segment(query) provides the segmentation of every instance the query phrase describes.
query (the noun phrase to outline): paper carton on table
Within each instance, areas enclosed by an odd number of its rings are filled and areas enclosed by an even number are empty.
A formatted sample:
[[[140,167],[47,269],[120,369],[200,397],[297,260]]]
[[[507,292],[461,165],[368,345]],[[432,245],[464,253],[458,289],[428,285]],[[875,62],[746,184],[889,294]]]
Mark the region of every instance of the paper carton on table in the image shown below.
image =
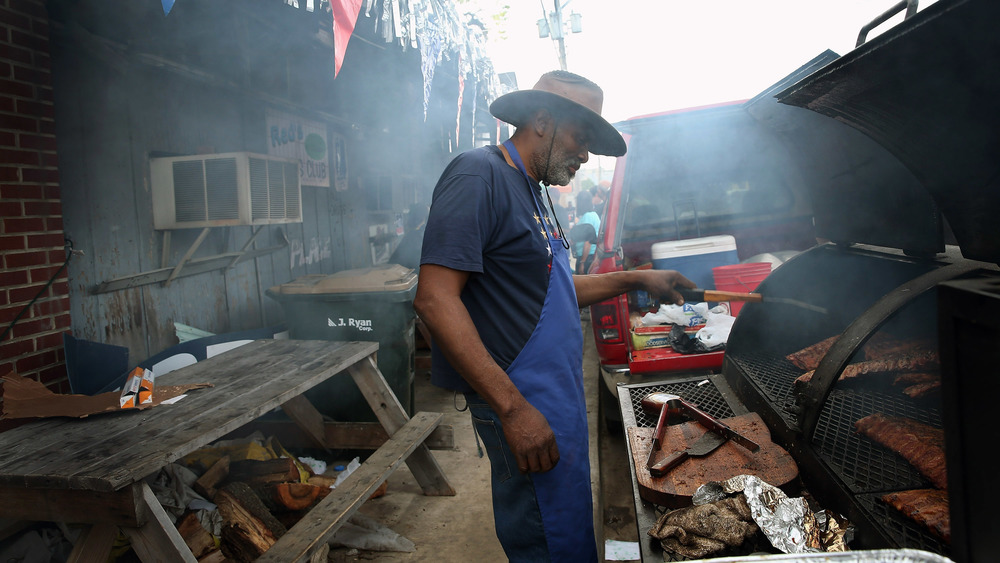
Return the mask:
[[[129,375],[121,393],[120,400],[120,406],[122,409],[129,408],[133,408],[137,405],[151,403],[155,378],[152,371],[137,366]]]

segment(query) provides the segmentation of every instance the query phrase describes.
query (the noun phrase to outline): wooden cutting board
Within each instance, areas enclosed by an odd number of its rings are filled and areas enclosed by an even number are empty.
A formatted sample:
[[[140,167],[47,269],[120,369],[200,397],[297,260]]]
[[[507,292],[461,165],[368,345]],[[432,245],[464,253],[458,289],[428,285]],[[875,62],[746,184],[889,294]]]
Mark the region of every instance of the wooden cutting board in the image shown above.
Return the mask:
[[[654,428],[627,427],[627,436],[631,447],[640,496],[647,501],[669,508],[691,506],[691,498],[698,487],[707,482],[722,481],[741,474],[754,475],[776,487],[786,487],[798,477],[797,465],[789,453],[771,441],[770,431],[756,412],[722,420],[732,429],[759,444],[761,449],[753,453],[729,439],[705,457],[690,457],[661,477],[651,477],[646,465]],[[654,456],[655,462],[675,452],[684,450],[696,442],[707,429],[695,421],[669,426],[665,429],[662,450]]]

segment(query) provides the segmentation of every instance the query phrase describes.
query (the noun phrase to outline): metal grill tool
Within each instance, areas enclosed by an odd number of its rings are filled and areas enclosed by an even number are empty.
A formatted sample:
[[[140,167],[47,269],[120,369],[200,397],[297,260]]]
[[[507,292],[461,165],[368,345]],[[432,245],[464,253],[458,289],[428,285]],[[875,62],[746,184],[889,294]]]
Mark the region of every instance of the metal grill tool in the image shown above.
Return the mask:
[[[759,449],[758,444],[733,430],[727,425],[674,394],[658,392],[650,394],[643,398],[641,405],[646,411],[659,411],[658,421],[654,431],[652,444],[645,464],[653,476],[661,476],[690,456],[706,456],[729,438],[753,453]],[[685,451],[679,452],[659,462],[654,461],[658,452],[662,450],[662,440],[665,427],[671,415],[686,414],[711,431],[705,435],[719,438],[704,437]]]
[[[759,293],[742,293],[716,290],[694,289],[675,287],[676,291],[687,301],[697,302],[706,301],[718,302],[725,301],[733,301],[767,303],[779,303],[797,307],[823,314],[828,314],[828,309],[794,299],[777,297],[766,297]]]

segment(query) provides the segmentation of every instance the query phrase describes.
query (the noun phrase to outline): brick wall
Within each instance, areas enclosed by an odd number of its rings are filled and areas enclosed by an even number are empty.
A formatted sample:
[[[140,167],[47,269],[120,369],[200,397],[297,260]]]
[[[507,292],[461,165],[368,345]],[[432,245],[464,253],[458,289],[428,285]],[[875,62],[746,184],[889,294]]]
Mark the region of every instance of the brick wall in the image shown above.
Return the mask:
[[[65,270],[59,271],[66,258],[64,243],[56,146],[49,38],[49,23],[44,0],[0,0],[0,257],[0,330],[5,334],[0,341],[0,375],[13,371],[41,381],[57,392],[68,392],[61,334],[70,328],[69,288]],[[28,306],[54,275],[55,280],[34,303]],[[9,333],[8,328],[20,313],[20,318]]]

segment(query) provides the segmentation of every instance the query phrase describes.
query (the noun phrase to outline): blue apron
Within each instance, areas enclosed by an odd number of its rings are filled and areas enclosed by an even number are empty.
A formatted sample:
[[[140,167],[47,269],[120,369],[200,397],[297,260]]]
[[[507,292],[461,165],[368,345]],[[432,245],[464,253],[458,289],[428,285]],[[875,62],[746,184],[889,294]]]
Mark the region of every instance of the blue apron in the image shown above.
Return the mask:
[[[579,311],[568,254],[560,239],[553,235],[551,223],[545,229],[552,255],[548,288],[538,323],[523,349],[507,369],[508,376],[527,400],[545,416],[555,435],[560,455],[559,463],[551,471],[532,474],[551,559],[578,562],[597,561],[597,553],[593,525],[593,508],[590,469],[588,428],[582,369],[582,352],[583,340]],[[504,143],[512,159],[528,181],[529,188],[534,192],[538,184],[530,179],[513,144],[509,140]],[[532,197],[539,215],[547,218],[533,192]]]

